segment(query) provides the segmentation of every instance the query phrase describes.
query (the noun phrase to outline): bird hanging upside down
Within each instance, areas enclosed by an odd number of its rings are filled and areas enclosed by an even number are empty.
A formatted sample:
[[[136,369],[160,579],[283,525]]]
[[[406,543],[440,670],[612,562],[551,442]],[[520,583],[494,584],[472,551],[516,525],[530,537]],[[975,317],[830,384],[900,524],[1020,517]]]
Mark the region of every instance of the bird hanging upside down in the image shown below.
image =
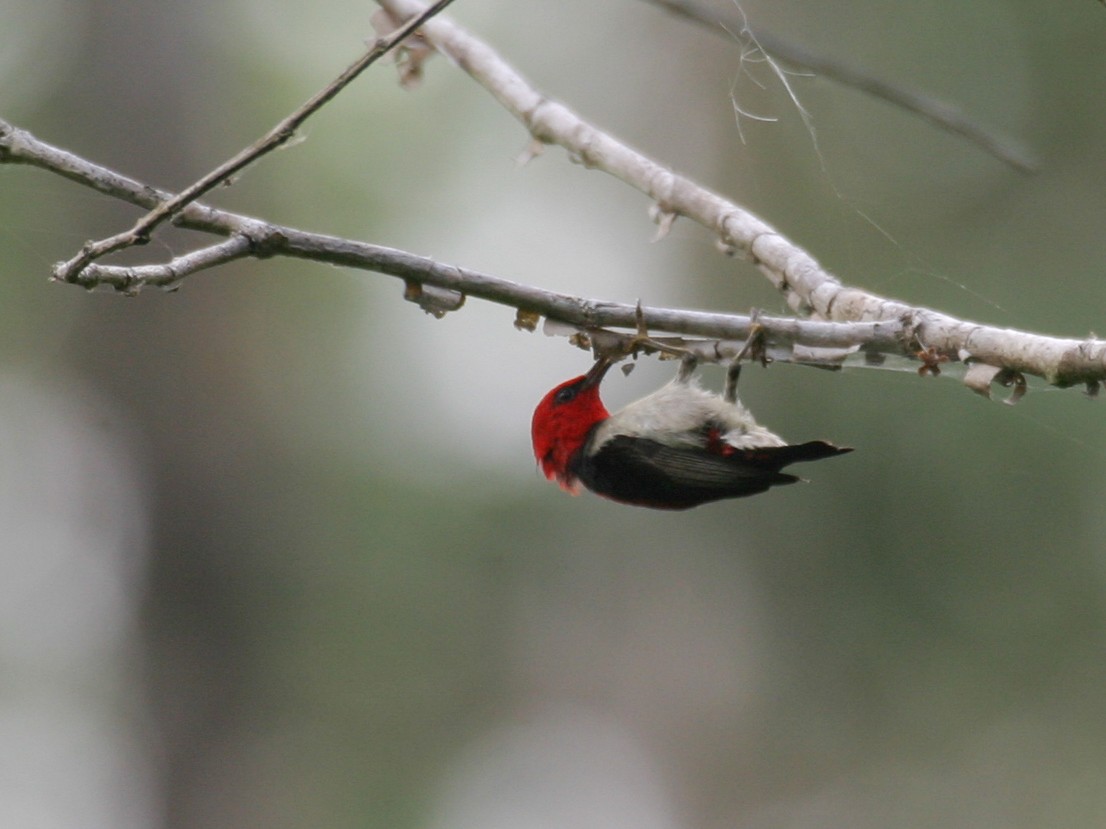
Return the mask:
[[[599,399],[599,385],[613,362],[602,356],[588,373],[556,386],[538,404],[531,423],[534,453],[546,477],[574,495],[582,485],[597,494],[617,502],[660,509],[679,510],[722,499],[752,495],[801,479],[779,471],[790,463],[827,458],[853,451],[818,440],[792,446],[757,423],[736,397],[739,363],[731,365],[722,397],[700,388],[693,378],[694,362],[686,358],[675,380],[612,415]]]

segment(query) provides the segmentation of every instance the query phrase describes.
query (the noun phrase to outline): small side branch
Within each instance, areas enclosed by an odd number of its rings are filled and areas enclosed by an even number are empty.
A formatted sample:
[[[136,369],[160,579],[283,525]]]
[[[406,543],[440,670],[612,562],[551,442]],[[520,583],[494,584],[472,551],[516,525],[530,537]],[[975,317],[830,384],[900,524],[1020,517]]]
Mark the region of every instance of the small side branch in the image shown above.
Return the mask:
[[[169,291],[176,290],[187,276],[253,255],[255,248],[253,241],[246,235],[236,235],[225,241],[175,258],[167,263],[136,266],[116,266],[91,263],[69,281],[91,290],[105,285],[128,296],[136,296],[144,287],[158,287]]]
[[[61,281],[76,282],[82,272],[89,264],[106,255],[148,241],[153,230],[174,217],[186,206],[221,184],[265,154],[285,143],[292,138],[305,121],[338,94],[366,69],[397,46],[423,24],[448,6],[453,0],[438,1],[410,16],[409,20],[388,36],[377,40],[366,53],[352,64],[335,79],[275,126],[259,140],[241,151],[171,198],[157,204],[129,230],[97,242],[88,242],[76,256],[56,268],[55,276]]]

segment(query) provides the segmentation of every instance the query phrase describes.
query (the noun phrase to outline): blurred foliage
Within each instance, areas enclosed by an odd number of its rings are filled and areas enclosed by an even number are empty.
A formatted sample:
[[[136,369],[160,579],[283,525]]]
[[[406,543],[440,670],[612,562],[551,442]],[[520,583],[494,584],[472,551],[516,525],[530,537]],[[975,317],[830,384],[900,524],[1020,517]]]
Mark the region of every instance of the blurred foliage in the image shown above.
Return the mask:
[[[793,439],[828,438],[858,451],[810,472],[812,483],[671,516],[561,495],[534,471],[527,440],[531,408],[545,390],[588,363],[562,341],[514,331],[511,312],[474,302],[439,323],[402,301],[399,282],[296,262],[245,263],[191,279],[178,294],[125,299],[49,285],[48,266],[135,214],[38,171],[0,167],[0,415],[9,541],[0,558],[12,596],[0,652],[4,744],[25,762],[0,773],[0,799],[24,825],[457,827],[476,826],[1100,826],[1106,818],[1106,697],[1102,410],[1075,391],[1036,389],[1015,409],[982,401],[951,380],[882,371],[821,372],[783,366],[747,372],[742,394],[763,420]],[[1027,178],[901,112],[811,77],[789,79],[815,124],[812,136],[779,85],[731,44],[637,2],[540,4],[467,0],[452,11],[544,89],[609,130],[765,216],[851,284],[987,322],[1078,337],[1096,327],[1104,296],[1097,268],[1103,210],[1102,9],[1093,3],[854,4],[743,4],[751,22],[947,98],[1034,147],[1042,171]],[[558,149],[516,170],[524,132],[460,72],[438,59],[418,92],[400,92],[388,67],[377,68],[306,127],[303,141],[266,159],[212,200],[285,223],[395,246],[546,287],[605,299],[780,312],[780,301],[748,264],[719,257],[705,231],[682,223],[655,246],[643,199],[616,182],[568,163]],[[36,39],[0,89],[1,114],[46,140],[163,186],[181,186],[261,133],[353,59],[370,35],[365,4],[84,2],[13,5],[8,29]],[[121,627],[88,627],[71,596],[95,595],[122,572]],[[672,369],[647,364],[606,384],[614,405],[642,394]],[[95,665],[47,642],[41,618],[69,636],[99,637]],[[191,239],[167,233],[141,252],[156,258],[183,251]],[[87,745],[121,771],[61,761]],[[736,125],[732,101],[778,120]],[[31,568],[51,543],[58,565]],[[118,538],[115,558],[88,539]]]

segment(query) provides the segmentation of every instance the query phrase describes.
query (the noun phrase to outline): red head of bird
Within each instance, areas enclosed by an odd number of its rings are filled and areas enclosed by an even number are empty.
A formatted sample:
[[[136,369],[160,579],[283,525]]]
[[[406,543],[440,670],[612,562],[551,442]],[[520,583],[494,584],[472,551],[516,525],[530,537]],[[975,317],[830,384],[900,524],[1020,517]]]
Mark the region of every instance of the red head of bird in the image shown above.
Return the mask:
[[[569,468],[573,457],[582,451],[593,428],[610,417],[599,396],[599,385],[612,362],[600,358],[588,373],[561,383],[546,394],[536,408],[532,420],[532,441],[535,455],[547,479],[557,482],[564,490],[574,493],[579,490],[579,482]]]

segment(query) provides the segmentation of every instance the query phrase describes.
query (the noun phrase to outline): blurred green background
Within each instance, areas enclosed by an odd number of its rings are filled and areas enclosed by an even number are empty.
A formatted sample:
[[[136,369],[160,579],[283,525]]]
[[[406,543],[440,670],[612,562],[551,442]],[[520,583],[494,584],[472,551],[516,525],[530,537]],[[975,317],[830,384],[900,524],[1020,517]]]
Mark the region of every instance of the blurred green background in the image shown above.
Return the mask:
[[[1016,408],[986,402],[952,381],[886,371],[821,372],[785,366],[746,372],[742,395],[764,421],[793,440],[827,438],[858,451],[806,470],[812,483],[676,515],[563,496],[536,473],[527,435],[532,407],[550,386],[585,369],[589,357],[558,340],[515,331],[510,310],[475,301],[439,322],[401,300],[402,284],[390,278],[289,261],[249,262],[191,278],[179,293],[125,298],[48,284],[50,264],[134,221],[135,212],[35,169],[0,167],[0,822],[11,827],[427,827],[431,829],[889,827],[1100,827],[1106,824],[1106,417],[1077,391],[1035,390]],[[1099,329],[1106,291],[1100,270],[1106,198],[1106,10],[1094,2],[743,3],[753,25],[946,98],[1032,147],[1042,168],[1027,178],[914,117],[815,77],[789,77],[813,121],[816,141],[765,66],[741,60],[741,46],[636,2],[460,0],[452,11],[545,91],[644,151],[745,204],[792,237],[850,284],[989,323],[1078,337]],[[550,289],[607,299],[729,310],[786,310],[751,266],[718,255],[707,232],[684,221],[654,245],[644,197],[554,150],[518,169],[525,132],[461,72],[437,58],[418,92],[401,92],[391,66],[377,66],[306,126],[300,142],[263,160],[212,200],[279,222],[402,248]],[[354,59],[370,36],[371,2],[6,0],[0,39],[0,115],[46,140],[162,187],[180,188],[257,137]],[[645,363],[606,382],[607,403],[618,406],[667,379],[671,367]],[[158,261],[189,249],[196,238],[166,232],[139,253]],[[733,101],[769,121],[736,118]]]

